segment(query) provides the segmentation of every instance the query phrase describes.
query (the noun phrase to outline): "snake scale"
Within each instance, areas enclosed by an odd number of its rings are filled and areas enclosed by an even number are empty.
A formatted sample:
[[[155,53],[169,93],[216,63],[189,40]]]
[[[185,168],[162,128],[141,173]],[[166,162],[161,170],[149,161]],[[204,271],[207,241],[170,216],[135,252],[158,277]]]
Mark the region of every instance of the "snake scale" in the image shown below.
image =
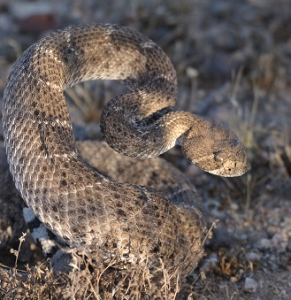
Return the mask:
[[[82,249],[106,265],[114,261],[117,267],[146,266],[151,270],[162,263],[167,271],[177,270],[185,274],[195,267],[198,261],[193,258],[201,254],[202,232],[199,216],[191,208],[173,203],[160,193],[142,186],[116,181],[93,169],[85,163],[76,147],[71,123],[63,93],[64,89],[84,80],[103,79],[118,80],[128,86],[130,91],[109,101],[102,113],[100,126],[105,139],[112,148],[125,155],[142,158],[157,156],[179,143],[186,158],[204,170],[222,176],[239,176],[247,171],[246,152],[235,134],[221,126],[213,125],[188,112],[174,111],[173,107],[176,100],[177,84],[176,73],[169,59],[159,47],[141,34],[124,27],[107,24],[94,24],[69,27],[52,33],[27,49],[14,64],[9,75],[4,93],[3,116],[4,137],[9,168],[16,186],[25,202],[47,227],[73,247]]]

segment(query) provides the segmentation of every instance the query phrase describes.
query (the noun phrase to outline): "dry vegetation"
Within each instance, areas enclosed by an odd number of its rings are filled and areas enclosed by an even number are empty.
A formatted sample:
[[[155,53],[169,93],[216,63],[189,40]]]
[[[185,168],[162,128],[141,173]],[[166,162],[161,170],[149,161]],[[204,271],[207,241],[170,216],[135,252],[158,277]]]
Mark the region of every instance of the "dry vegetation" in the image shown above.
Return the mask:
[[[213,238],[206,243],[206,256],[188,278],[176,299],[291,299],[291,217],[290,195],[291,185],[291,150],[290,145],[291,129],[291,2],[287,0],[249,0],[229,1],[225,0],[137,1],[133,0],[83,1],[16,1],[0,0],[0,88],[2,97],[5,81],[11,64],[23,50],[49,30],[83,22],[104,22],[125,25],[140,31],[160,45],[170,57],[177,69],[179,82],[179,94],[178,107],[198,114],[211,121],[225,124],[234,130],[244,142],[252,168],[247,174],[239,178],[225,179],[209,175],[188,164],[176,148],[164,156],[185,172],[200,191],[207,209],[209,226],[214,219],[220,219]],[[117,275],[111,272],[89,274],[88,268],[69,275],[53,275],[47,264],[28,236],[18,252],[1,250],[0,299],[123,299],[114,284],[105,285]],[[67,93],[76,105],[70,104],[71,115],[78,128],[86,123],[87,131],[81,138],[98,136],[98,129],[91,124],[99,119],[101,105],[123,89],[112,82],[85,83]],[[160,291],[160,299],[170,299],[174,297],[176,285],[168,287],[165,279],[165,289]],[[123,273],[125,285],[130,286],[128,279]],[[124,300],[130,297],[124,294]]]

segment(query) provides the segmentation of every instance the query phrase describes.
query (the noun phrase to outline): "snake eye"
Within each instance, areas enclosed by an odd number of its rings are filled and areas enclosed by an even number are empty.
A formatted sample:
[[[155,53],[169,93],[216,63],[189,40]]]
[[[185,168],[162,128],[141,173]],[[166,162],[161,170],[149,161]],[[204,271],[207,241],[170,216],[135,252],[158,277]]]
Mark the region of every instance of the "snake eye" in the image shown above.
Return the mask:
[[[214,154],[214,159],[216,162],[223,163],[223,157],[221,156],[221,152],[219,151],[220,152],[216,152],[212,153]]]

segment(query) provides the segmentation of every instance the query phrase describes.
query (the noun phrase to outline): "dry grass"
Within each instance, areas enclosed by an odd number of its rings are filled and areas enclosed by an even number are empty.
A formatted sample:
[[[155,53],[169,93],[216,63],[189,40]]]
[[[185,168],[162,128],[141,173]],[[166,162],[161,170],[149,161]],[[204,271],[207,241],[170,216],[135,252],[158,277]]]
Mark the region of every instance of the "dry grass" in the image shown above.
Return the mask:
[[[25,237],[25,233],[20,239],[18,250],[11,250],[15,258],[15,266],[12,268],[2,265],[0,268],[0,298],[5,300],[16,299],[91,299],[95,300],[104,299],[118,299],[122,300],[133,299],[174,299],[180,289],[179,273],[169,274],[161,260],[160,270],[154,271],[161,276],[160,283],[155,282],[147,269],[137,269],[129,271],[125,270],[118,270],[114,268],[114,262],[105,267],[95,264],[94,271],[85,257],[78,256],[78,265],[74,265],[70,273],[58,272],[57,274],[53,274],[48,261],[44,262],[41,265],[30,268],[27,264],[26,270],[17,270],[17,263],[20,249]]]

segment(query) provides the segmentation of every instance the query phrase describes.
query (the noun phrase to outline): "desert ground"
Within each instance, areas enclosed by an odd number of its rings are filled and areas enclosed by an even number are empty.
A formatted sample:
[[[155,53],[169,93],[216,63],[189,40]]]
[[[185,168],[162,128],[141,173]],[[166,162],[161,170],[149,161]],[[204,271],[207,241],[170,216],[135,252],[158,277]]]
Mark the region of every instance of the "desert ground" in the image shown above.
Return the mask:
[[[0,102],[2,102],[4,88],[11,65],[25,49],[49,32],[72,24],[91,23],[113,23],[129,27],[142,33],[158,44],[169,56],[177,71],[179,86],[177,108],[194,113],[214,123],[221,123],[233,130],[238,135],[245,146],[251,168],[245,175],[235,178],[223,178],[208,174],[187,162],[178,147],[162,155],[187,175],[202,197],[207,216],[207,225],[209,229],[214,220],[218,220],[212,239],[206,240],[204,257],[177,294],[176,299],[262,299],[291,299],[291,146],[291,0],[285,0],[182,0],[138,1],[132,0],[66,0],[62,1],[20,0],[0,0]],[[76,290],[83,282],[64,276],[54,276],[49,269],[49,265],[28,234],[23,242],[0,248],[0,299],[111,299],[104,291],[106,285],[98,292],[87,289],[81,297]],[[105,103],[124,89],[118,84],[107,81],[80,84],[66,92],[72,121],[79,127],[86,127],[86,135],[78,138],[100,138],[98,124],[102,107]],[[0,142],[3,143],[3,132],[0,128]],[[122,296],[112,296],[112,299],[122,299]],[[8,228],[1,226],[3,232]]]

